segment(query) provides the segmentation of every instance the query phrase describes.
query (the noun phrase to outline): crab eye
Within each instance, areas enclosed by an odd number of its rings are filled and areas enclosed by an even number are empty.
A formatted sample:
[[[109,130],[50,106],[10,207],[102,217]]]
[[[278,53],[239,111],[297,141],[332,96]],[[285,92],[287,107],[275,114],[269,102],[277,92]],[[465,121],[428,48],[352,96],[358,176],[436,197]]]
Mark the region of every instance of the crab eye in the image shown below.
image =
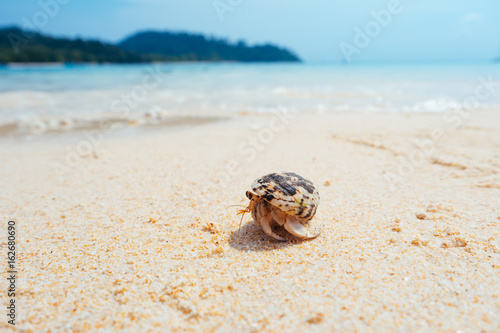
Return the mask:
[[[253,196],[253,195],[250,191],[246,191],[246,195],[249,200],[252,200]]]

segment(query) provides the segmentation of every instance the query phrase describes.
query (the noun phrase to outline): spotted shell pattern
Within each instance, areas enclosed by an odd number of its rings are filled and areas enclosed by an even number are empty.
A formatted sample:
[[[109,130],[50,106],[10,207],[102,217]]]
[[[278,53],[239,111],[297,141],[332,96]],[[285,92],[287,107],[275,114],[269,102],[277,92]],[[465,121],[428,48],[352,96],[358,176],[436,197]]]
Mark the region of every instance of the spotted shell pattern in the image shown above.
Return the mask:
[[[315,215],[320,199],[319,194],[312,182],[292,172],[280,172],[278,173],[272,173],[255,180],[251,186],[253,193],[247,191],[247,197],[251,200],[254,194],[263,199],[287,214],[298,218],[306,222],[311,220]]]

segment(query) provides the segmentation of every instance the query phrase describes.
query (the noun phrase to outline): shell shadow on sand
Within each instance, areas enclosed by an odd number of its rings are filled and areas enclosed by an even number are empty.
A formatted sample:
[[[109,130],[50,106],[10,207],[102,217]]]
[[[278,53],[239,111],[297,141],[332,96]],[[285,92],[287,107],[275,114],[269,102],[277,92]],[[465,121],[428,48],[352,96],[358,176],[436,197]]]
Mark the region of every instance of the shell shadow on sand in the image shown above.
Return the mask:
[[[287,241],[278,241],[267,235],[264,232],[259,224],[252,220],[242,225],[241,229],[238,233],[238,229],[232,231],[229,237],[229,244],[231,247],[241,251],[269,251],[281,249],[301,243],[309,241],[310,240],[302,240],[291,235],[289,236]]]

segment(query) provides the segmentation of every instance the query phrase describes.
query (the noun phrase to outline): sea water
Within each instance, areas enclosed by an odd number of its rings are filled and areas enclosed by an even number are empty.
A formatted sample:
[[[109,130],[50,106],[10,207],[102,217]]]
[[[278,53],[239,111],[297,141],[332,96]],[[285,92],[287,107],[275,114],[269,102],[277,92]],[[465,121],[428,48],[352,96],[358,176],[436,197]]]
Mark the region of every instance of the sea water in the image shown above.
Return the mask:
[[[108,117],[136,117],[156,115],[227,116],[254,112],[263,113],[279,111],[320,113],[329,112],[443,112],[465,105],[481,108],[500,108],[500,63],[419,63],[387,64],[375,63],[342,65],[338,64],[282,63],[267,64],[217,63],[163,63],[157,64],[123,65],[108,64],[100,65],[12,65],[0,67],[0,124],[15,123],[51,119],[91,119],[96,120]]]

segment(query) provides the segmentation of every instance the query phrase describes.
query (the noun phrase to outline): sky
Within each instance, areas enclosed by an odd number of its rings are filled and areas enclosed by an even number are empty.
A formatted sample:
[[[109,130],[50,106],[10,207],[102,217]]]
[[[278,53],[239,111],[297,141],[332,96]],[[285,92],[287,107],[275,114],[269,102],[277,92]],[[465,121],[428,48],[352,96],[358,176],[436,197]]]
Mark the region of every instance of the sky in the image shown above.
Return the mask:
[[[187,31],[220,37],[235,41],[242,39],[251,44],[269,42],[292,49],[302,59],[309,62],[336,62],[346,60],[354,62],[375,61],[470,61],[487,60],[500,57],[500,1],[496,0],[280,0],[24,0],[20,1],[0,0],[0,26],[13,25],[35,29],[55,36],[93,38],[109,42],[117,42],[136,31],[155,30]]]

